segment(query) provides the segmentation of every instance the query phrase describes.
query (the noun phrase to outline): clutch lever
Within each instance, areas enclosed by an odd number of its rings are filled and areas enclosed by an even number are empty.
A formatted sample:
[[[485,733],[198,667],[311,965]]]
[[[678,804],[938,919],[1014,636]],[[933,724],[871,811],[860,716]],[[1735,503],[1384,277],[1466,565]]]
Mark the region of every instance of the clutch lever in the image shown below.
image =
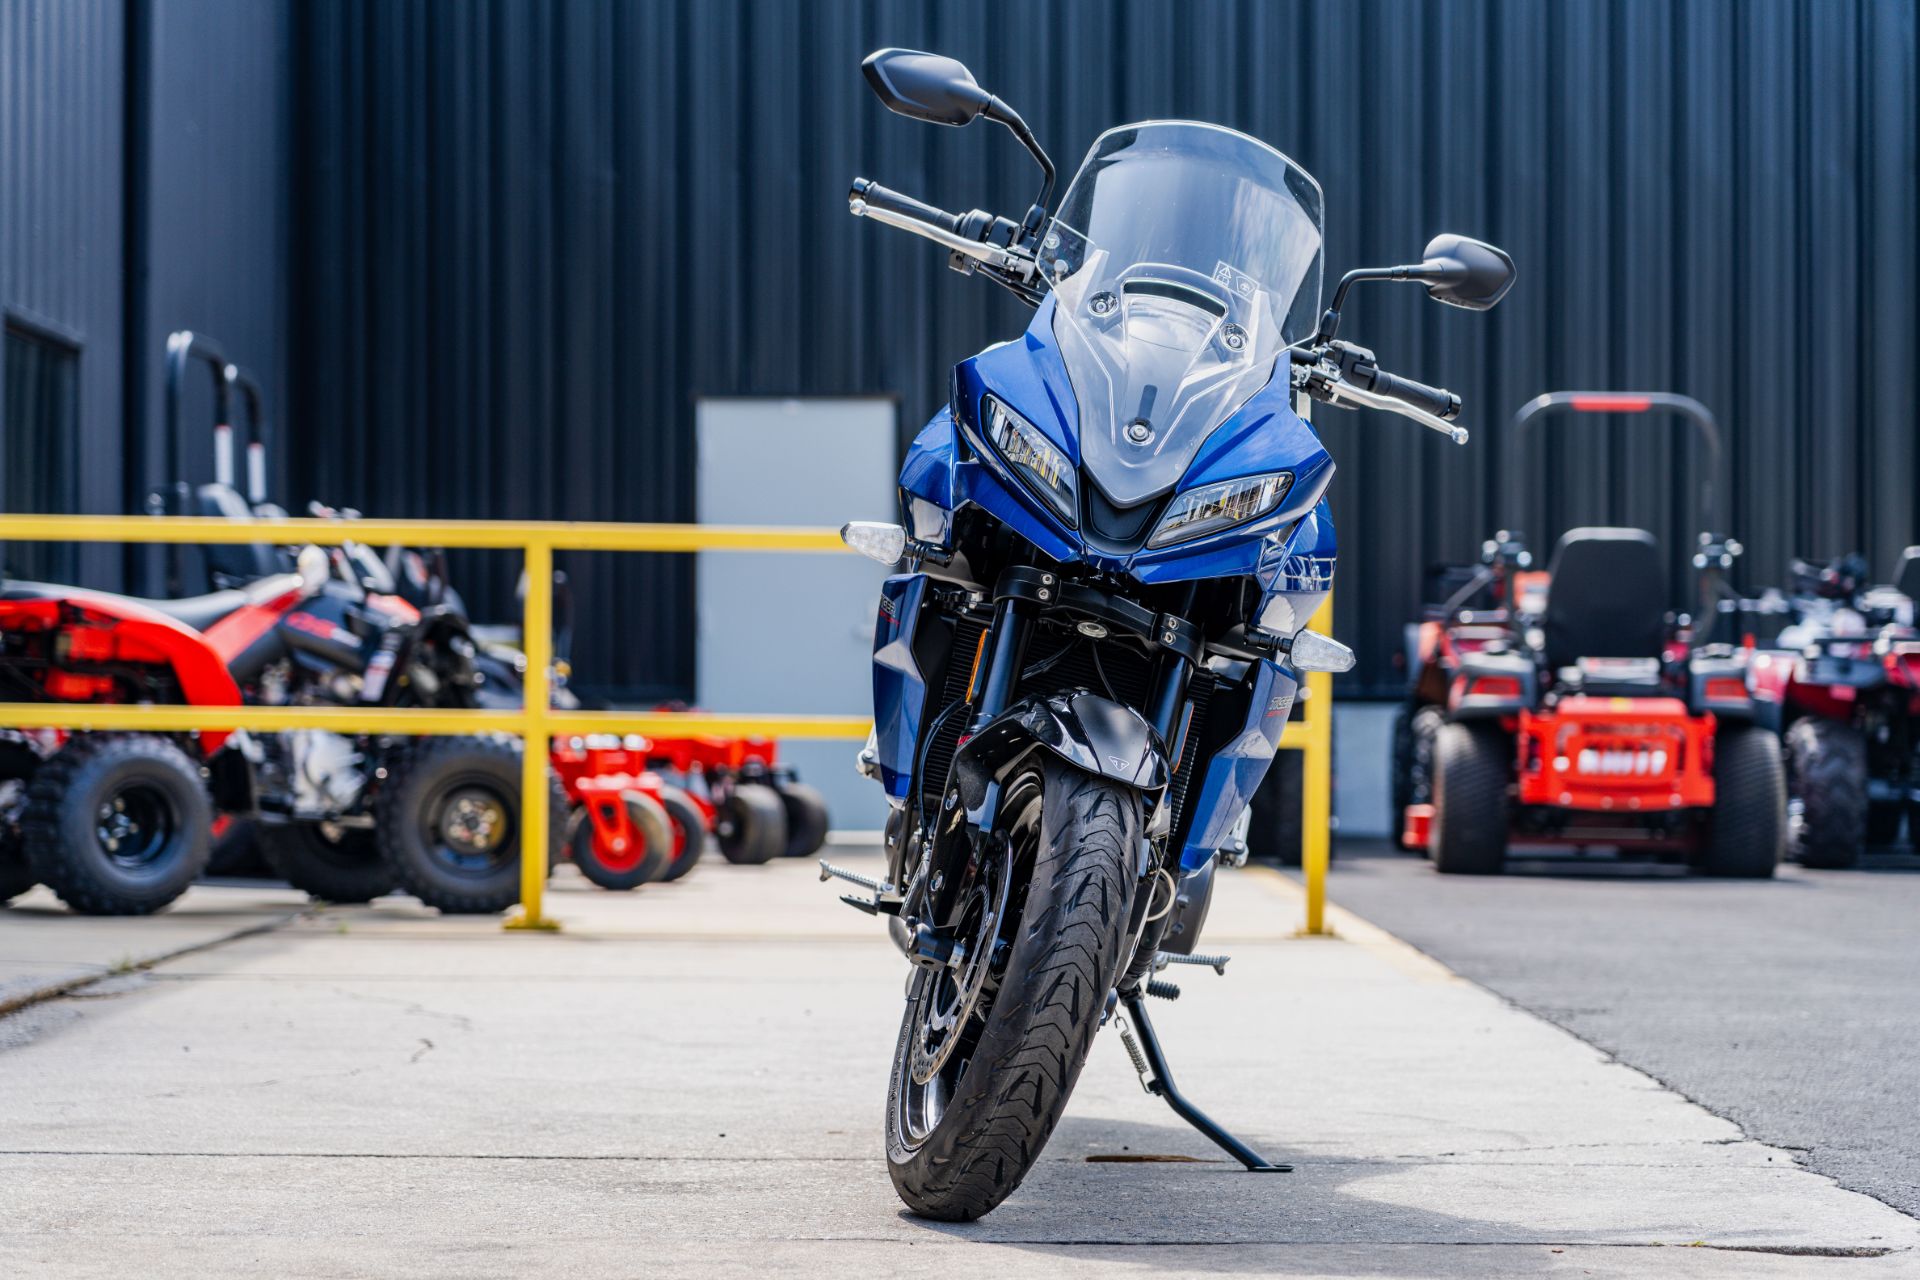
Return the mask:
[[[1454,443],[1464,445],[1469,441],[1469,433],[1465,428],[1390,396],[1364,390],[1342,379],[1331,365],[1323,364],[1311,370],[1309,390],[1318,399],[1343,406],[1372,408],[1398,414],[1449,437]]]

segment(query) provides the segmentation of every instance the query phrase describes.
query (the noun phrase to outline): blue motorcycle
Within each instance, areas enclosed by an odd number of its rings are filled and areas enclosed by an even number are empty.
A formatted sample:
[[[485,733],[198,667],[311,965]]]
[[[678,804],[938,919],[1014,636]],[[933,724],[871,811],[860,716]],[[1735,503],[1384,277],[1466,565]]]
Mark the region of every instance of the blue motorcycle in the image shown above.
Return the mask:
[[[1321,313],[1322,195],[1308,172],[1257,139],[1210,124],[1162,120],[1108,130],[1051,210],[1055,170],[1022,118],[950,58],[891,48],[869,56],[862,70],[888,109],[927,122],[960,126],[982,117],[1007,126],[1043,168],[1042,192],[1022,219],[942,211],[863,179],[852,185],[851,212],[933,239],[962,273],[983,275],[1037,308],[1027,331],[956,366],[949,403],[916,438],[899,480],[902,524],[849,523],[846,543],[902,572],[884,582],[874,636],[875,731],[859,762],[890,801],[885,880],[822,864],[822,872],[866,888],[846,901],[889,922],[912,967],[884,1122],[892,1181],[913,1212],[942,1220],[973,1220],[998,1205],[1031,1169],[1063,1111],[1098,1028],[1113,1018],[1146,1087],[1251,1170],[1281,1170],[1203,1115],[1175,1088],[1144,1002],[1178,990],[1155,974],[1169,963],[1226,964],[1195,953],[1214,873],[1271,762],[1303,671],[1347,671],[1351,651],[1304,626],[1331,588],[1337,544],[1324,495],[1335,466],[1308,422],[1310,402],[1393,410],[1464,443],[1457,396],[1382,371],[1369,351],[1335,338],[1346,290],[1358,280],[1415,280],[1443,303],[1484,311],[1508,290],[1514,267],[1502,251],[1462,236],[1436,237],[1419,264],[1349,271]]]

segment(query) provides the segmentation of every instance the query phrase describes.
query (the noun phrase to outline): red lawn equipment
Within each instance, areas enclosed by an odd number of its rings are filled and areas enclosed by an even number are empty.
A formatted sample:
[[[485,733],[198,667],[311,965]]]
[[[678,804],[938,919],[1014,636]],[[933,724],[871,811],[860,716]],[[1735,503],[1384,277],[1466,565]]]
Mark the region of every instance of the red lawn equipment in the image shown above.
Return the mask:
[[[1524,552],[1501,546],[1490,556],[1485,585],[1500,589],[1488,619],[1458,607],[1442,626],[1433,668],[1446,682],[1432,744],[1432,806],[1409,805],[1404,816],[1408,843],[1425,844],[1439,872],[1485,874],[1503,870],[1510,840],[1679,858],[1707,875],[1772,876],[1785,835],[1785,794],[1777,736],[1765,726],[1749,689],[1747,651],[1696,636],[1690,619],[1667,615],[1664,562],[1652,534],[1634,528],[1575,528],[1560,538],[1543,593],[1520,577]],[[1712,482],[1721,455],[1717,425],[1703,405],[1679,394],[1558,392],[1537,397],[1515,415],[1512,438],[1516,454],[1533,419],[1552,411],[1605,414],[1676,413],[1694,427],[1704,444],[1707,472],[1700,486],[1703,523],[1715,528]],[[1706,532],[1693,559],[1703,595],[1698,617],[1712,623],[1738,543]]]
[[[829,812],[820,791],[797,781],[791,770],[778,763],[778,742],[760,737],[731,738],[691,734],[687,737],[650,737],[649,757],[652,767],[667,774],[689,793],[706,803],[714,814],[714,833],[722,853],[731,863],[758,864],[779,856],[808,856],[824,845],[829,829]],[[663,711],[686,710],[682,705],[659,707]]]
[[[675,881],[692,869],[704,852],[714,815],[710,807],[648,768],[649,739],[606,735],[555,741],[550,758],[572,809],[568,825],[567,848],[574,863],[589,880],[606,889],[630,889],[652,880]]]

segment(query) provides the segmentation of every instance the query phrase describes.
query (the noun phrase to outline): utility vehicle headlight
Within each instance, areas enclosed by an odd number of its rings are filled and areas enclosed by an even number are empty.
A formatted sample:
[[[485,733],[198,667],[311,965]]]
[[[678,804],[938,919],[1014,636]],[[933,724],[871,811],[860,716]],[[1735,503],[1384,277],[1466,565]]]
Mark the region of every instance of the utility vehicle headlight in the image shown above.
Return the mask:
[[[1292,473],[1282,472],[1216,483],[1178,495],[1146,544],[1151,549],[1207,536],[1247,522],[1274,511],[1288,491],[1292,481]]]
[[[994,398],[985,397],[983,411],[988,437],[1005,461],[1011,465],[1032,490],[1045,500],[1070,527],[1076,525],[1077,499],[1074,471],[1066,455],[1035,427]]]

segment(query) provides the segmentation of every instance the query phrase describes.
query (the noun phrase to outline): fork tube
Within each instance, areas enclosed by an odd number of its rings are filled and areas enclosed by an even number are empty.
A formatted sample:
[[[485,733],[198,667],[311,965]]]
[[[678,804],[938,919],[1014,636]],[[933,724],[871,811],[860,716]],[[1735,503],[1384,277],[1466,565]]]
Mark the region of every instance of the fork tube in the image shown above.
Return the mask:
[[[1011,699],[1025,649],[1030,620],[1022,602],[1010,597],[1003,597],[996,602],[994,616],[990,626],[985,669],[978,679],[978,690],[974,701],[975,713],[970,732],[978,732],[1005,709]]]
[[[1185,707],[1189,670],[1188,661],[1178,653],[1167,651],[1162,654],[1151,703],[1151,721],[1168,751],[1174,750],[1174,742]]]

